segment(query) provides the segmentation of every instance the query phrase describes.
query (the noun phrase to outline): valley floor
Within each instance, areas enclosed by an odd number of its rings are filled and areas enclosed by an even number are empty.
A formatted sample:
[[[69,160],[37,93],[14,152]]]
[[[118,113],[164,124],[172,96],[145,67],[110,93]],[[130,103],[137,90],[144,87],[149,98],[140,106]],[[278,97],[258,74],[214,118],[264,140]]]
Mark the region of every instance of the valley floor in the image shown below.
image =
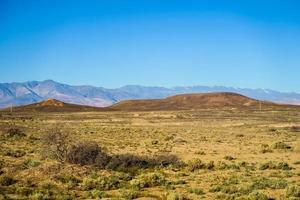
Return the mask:
[[[241,110],[231,109],[221,110],[207,109],[205,110],[182,111],[138,112],[100,112],[78,113],[24,113],[0,114],[0,199],[95,199],[99,198],[118,199],[239,199],[300,199],[300,110],[293,109],[271,110]],[[72,164],[68,162],[60,163],[56,159],[47,157],[47,152],[42,141],[43,134],[59,124],[63,131],[68,132],[75,141],[94,141],[110,155],[129,154],[143,156],[156,157],[160,155],[169,156],[176,156],[183,164],[164,165],[146,168],[133,167],[126,169],[103,169],[90,165],[82,165]],[[25,134],[14,135],[10,128],[18,129]]]

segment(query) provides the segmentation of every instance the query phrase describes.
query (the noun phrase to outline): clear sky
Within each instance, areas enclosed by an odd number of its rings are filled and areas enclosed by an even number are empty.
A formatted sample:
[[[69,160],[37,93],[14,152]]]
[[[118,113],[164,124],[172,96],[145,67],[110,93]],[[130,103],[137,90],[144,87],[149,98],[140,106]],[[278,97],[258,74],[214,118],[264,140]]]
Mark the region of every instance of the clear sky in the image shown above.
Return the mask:
[[[261,88],[300,92],[300,1],[294,0],[184,0],[81,0],[0,0],[0,82],[11,82],[52,79],[61,82],[78,85],[87,84],[112,88],[132,84],[159,86],[218,85],[238,87]]]

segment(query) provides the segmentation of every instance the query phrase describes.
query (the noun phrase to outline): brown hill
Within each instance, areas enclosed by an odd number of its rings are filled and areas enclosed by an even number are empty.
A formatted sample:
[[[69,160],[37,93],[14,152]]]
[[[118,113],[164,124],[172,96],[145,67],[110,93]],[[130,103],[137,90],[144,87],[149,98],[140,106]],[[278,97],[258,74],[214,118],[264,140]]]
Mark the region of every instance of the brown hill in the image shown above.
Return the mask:
[[[24,106],[14,107],[12,112],[79,112],[102,111],[144,111],[167,110],[188,110],[195,109],[218,108],[238,108],[259,109],[261,106],[264,110],[265,108],[284,107],[300,107],[294,106],[277,104],[270,102],[256,100],[239,94],[226,92],[219,93],[207,93],[185,94],[169,97],[165,99],[137,100],[130,100],[122,101],[109,107],[104,108],[87,106],[74,104],[65,103],[61,101],[54,99],[49,99],[45,101]],[[8,108],[2,111],[10,112],[10,109]]]
[[[50,99],[37,103],[31,104],[23,106],[13,107],[12,110],[14,112],[78,112],[97,111],[101,111],[109,109],[107,108],[103,108],[87,106],[74,104],[65,103],[61,101],[54,99]],[[3,110],[4,111],[12,111],[10,110],[12,109],[8,108]]]
[[[186,94],[178,95],[170,97],[165,99],[143,100],[131,100],[123,101],[119,103],[112,105],[110,108],[114,110],[135,111],[160,110],[187,110],[192,109],[215,108],[227,108],[231,107],[240,108],[260,108],[260,106],[268,106],[268,107],[281,105],[269,102],[256,100],[239,94],[233,93],[223,92],[221,93],[206,93]]]

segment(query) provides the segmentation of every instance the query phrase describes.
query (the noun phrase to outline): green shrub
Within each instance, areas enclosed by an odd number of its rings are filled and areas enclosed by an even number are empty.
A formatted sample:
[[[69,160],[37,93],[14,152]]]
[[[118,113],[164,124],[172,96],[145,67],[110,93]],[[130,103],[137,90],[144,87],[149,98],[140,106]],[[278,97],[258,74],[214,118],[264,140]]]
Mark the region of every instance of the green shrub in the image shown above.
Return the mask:
[[[122,190],[121,193],[121,197],[127,200],[135,199],[139,197],[140,195],[139,191],[132,189],[130,190]]]
[[[170,192],[167,196],[167,198],[165,199],[170,200],[187,200],[187,198],[181,194],[173,192]]]
[[[294,185],[290,186],[289,186],[286,191],[286,197],[296,197],[300,198],[300,186]]]
[[[210,187],[209,192],[216,193],[216,192],[220,192],[222,190],[222,186],[220,185],[214,185]]]
[[[205,194],[203,190],[199,188],[189,188],[186,190],[190,193],[197,194],[197,195],[201,195]]]
[[[119,181],[118,177],[114,176],[100,176],[95,179],[88,177],[84,178],[82,184],[81,184],[84,190],[98,189],[99,190],[107,190],[118,189],[120,185],[120,181]]]
[[[285,162],[281,162],[277,164],[274,162],[270,161],[262,164],[261,165],[259,168],[261,170],[265,170],[270,169],[270,170],[274,169],[279,170],[289,170],[293,169],[289,166],[289,164]]]
[[[61,175],[59,175],[54,177],[56,180],[64,184],[69,184],[71,186],[76,186],[80,183],[82,182],[82,181],[73,175],[65,174]]]
[[[90,196],[91,198],[100,199],[107,197],[106,193],[104,191],[100,191],[100,190],[95,189],[90,191]]]
[[[251,186],[252,189],[268,189],[266,188],[275,189],[282,189],[286,188],[288,184],[286,180],[282,179],[271,179],[263,178],[259,178],[254,180]]]
[[[248,195],[247,200],[269,200],[269,197],[263,193],[262,192],[254,191],[252,192]]]
[[[204,169],[213,170],[215,166],[213,161],[212,161],[208,163],[206,163],[199,159],[194,159],[196,160],[189,161],[187,165],[188,170],[192,172],[197,170]]]
[[[166,182],[165,176],[163,173],[159,172],[150,172],[152,173],[148,173],[142,174],[136,177],[135,179],[131,180],[130,184],[135,188],[141,189],[142,188],[152,187],[164,185]]]
[[[19,166],[21,170],[22,169],[27,169],[39,166],[41,163],[42,162],[34,160],[28,159],[26,160]]]

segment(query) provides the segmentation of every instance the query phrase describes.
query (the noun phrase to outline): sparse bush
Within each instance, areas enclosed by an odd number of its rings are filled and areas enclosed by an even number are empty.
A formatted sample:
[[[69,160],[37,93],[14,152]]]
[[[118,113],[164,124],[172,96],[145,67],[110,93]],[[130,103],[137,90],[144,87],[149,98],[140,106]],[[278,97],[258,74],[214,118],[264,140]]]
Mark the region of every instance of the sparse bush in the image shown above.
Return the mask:
[[[22,129],[17,127],[12,127],[8,129],[7,130],[5,136],[8,137],[13,138],[11,137],[18,138],[25,137],[26,135]]]
[[[181,194],[173,192],[172,192],[168,193],[168,194],[166,199],[169,200],[187,200],[187,198]]]
[[[118,177],[114,176],[100,176],[96,178],[96,179],[88,177],[84,178],[82,184],[81,184],[84,190],[98,189],[99,190],[107,190],[118,189],[120,185],[120,181]]]
[[[90,191],[90,196],[91,198],[100,199],[107,197],[106,193],[104,191],[100,191],[100,190],[95,189]]]
[[[121,171],[127,171],[131,169],[129,168],[144,168],[163,167],[171,165],[178,166],[182,166],[185,164],[179,160],[177,156],[173,155],[158,155],[153,158],[144,156],[139,156],[131,154],[121,154],[119,155],[113,155],[110,160],[106,167],[107,169],[111,169]]]
[[[207,154],[203,151],[196,151],[195,154],[200,155],[205,155]]]
[[[290,130],[293,132],[300,132],[300,126],[294,126],[290,127]]]
[[[66,156],[66,161],[71,163],[83,165],[92,165],[96,164],[100,167],[104,167],[109,162],[110,158],[96,143],[92,142],[83,142],[76,145],[73,145],[69,150]]]
[[[269,188],[274,189],[282,189],[286,188],[288,184],[286,180],[282,179],[271,179],[263,178],[259,178],[254,180],[251,186],[252,189],[265,189]]]
[[[21,165],[20,168],[23,169],[27,169],[39,166],[41,163],[41,162],[35,160],[27,159],[29,160],[25,160]]]
[[[17,181],[12,177],[8,175],[4,175],[6,176],[2,176],[0,179],[0,185],[5,186],[9,186],[15,184]]]
[[[270,170],[274,169],[279,170],[289,170],[293,169],[289,166],[289,164],[285,162],[281,162],[277,164],[274,162],[270,161],[262,164],[261,165],[259,169],[261,170],[265,170],[270,169]]]
[[[269,200],[269,197],[263,193],[262,192],[254,191],[252,192],[248,195],[247,200]]]
[[[272,153],[273,151],[268,144],[263,144],[262,143],[260,152],[263,153]]]
[[[61,174],[63,175],[58,175],[54,177],[56,180],[64,184],[68,184],[72,186],[77,186],[80,182],[81,184],[81,180],[73,175],[65,174]]]
[[[139,191],[132,189],[128,190],[122,190],[121,193],[121,197],[127,200],[135,199],[139,197],[140,195]]]
[[[286,191],[286,197],[296,197],[300,198],[300,186],[294,185],[290,186],[289,186]]]
[[[201,195],[205,194],[203,190],[199,188],[189,188],[186,190],[190,193],[196,194],[197,195]]]
[[[227,170],[232,169],[239,170],[240,168],[240,166],[234,163],[232,163],[228,164],[222,161],[220,161],[216,164],[215,168],[221,170]]]
[[[64,132],[58,127],[56,127],[47,132],[42,136],[42,139],[45,145],[44,150],[44,154],[48,156],[53,157],[59,161],[60,162],[65,162],[68,151],[73,143],[70,135],[68,132]]]
[[[289,145],[283,142],[278,142],[272,145],[273,149],[277,149],[286,150],[292,149],[293,148]]]
[[[216,192],[220,192],[222,189],[223,188],[219,185],[214,185],[210,187],[209,192],[215,193]]]
[[[139,188],[137,189],[152,187],[164,185],[166,182],[165,176],[163,173],[159,172],[150,172],[152,173],[148,173],[142,174],[136,177],[135,179],[131,180],[130,184],[135,188]]]
[[[156,145],[160,143],[159,142],[158,140],[152,140],[151,143],[152,145]]]
[[[17,150],[7,149],[4,151],[4,155],[7,156],[18,158],[22,157],[26,155],[26,152],[21,150]]]
[[[213,161],[209,162],[210,163],[206,163],[199,159],[194,159],[196,160],[189,161],[187,165],[188,166],[188,170],[191,171],[199,170],[200,169],[204,169],[213,170],[215,166]]]
[[[237,159],[231,156],[225,156],[224,159],[226,160],[233,161],[231,160],[235,160]]]
[[[269,131],[272,132],[276,132],[278,130],[275,128],[270,128]]]

